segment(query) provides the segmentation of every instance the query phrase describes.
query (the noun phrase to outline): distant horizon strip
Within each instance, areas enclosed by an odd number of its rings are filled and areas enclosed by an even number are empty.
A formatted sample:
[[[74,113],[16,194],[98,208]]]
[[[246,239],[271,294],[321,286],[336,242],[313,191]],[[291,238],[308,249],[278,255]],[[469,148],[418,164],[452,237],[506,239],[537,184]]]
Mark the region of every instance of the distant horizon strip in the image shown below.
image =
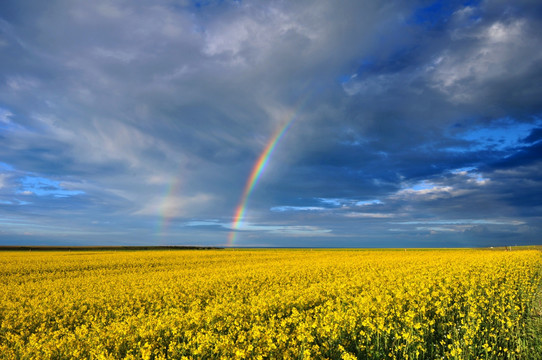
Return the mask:
[[[298,104],[290,119],[277,129],[254,164],[244,188],[243,192],[238,205],[236,208],[233,219],[232,227],[228,237],[227,247],[233,246],[235,241],[238,230],[244,218],[246,212],[248,199],[270,159],[271,156],[280,140],[291,126],[308,99],[306,95]]]

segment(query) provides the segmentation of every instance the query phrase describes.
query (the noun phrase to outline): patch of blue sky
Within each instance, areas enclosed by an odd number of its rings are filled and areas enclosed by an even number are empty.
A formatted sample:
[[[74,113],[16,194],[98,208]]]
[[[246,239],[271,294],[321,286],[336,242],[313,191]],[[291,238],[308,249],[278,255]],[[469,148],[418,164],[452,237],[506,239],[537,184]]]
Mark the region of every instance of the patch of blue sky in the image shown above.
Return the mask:
[[[436,185],[424,180],[425,181],[422,181],[409,188],[410,189],[415,191],[430,190],[436,187]]]
[[[445,5],[450,3],[448,1],[438,0],[433,2],[427,6],[421,7],[415,10],[410,20],[416,24],[423,25],[430,28],[433,27],[447,18],[454,12],[450,10],[450,7]]]
[[[5,171],[13,171],[15,170],[14,167],[9,164],[2,162],[0,162],[0,171],[4,170]]]
[[[340,208],[352,206],[363,206],[383,204],[380,200],[376,199],[366,200],[362,200],[346,198],[316,198],[317,202],[318,201],[327,207],[321,207],[321,209],[332,208]],[[313,208],[319,208],[318,206]]]
[[[222,0],[191,0],[190,2],[190,6],[194,9],[198,11],[200,11],[211,6],[226,4],[232,4],[236,5],[242,3],[242,1],[240,0],[232,0],[228,1]]]
[[[485,150],[504,151],[516,148],[523,145],[523,139],[530,135],[533,130],[541,125],[540,119],[533,123],[522,123],[510,118],[504,118],[493,122],[490,126],[484,127],[477,127],[462,133],[455,135],[456,139],[467,141],[470,145],[466,147],[450,147],[445,150],[456,152],[467,152]]]
[[[357,74],[346,74],[344,75],[340,75],[337,79],[340,84],[344,84],[348,83],[351,79],[357,76]]]
[[[197,0],[192,0],[191,3],[192,6],[197,9],[201,9],[210,5],[213,3],[214,3],[214,1],[206,0],[207,1]]]
[[[527,144],[529,144],[533,145],[538,143],[542,141],[542,127],[534,129],[533,130],[529,136],[522,140]]]
[[[329,206],[336,207],[342,206],[349,202],[347,199],[333,198],[318,198],[317,200],[322,203]]]
[[[70,190],[64,189],[59,181],[57,181],[41,177],[30,176],[26,176],[20,179],[21,187],[18,192],[20,194],[33,194],[37,196],[50,196],[58,198],[70,197],[72,196],[84,194],[84,191],[74,190]]]
[[[472,171],[476,171],[478,169],[475,167],[470,166],[468,167],[464,167],[451,170],[450,172],[454,174],[460,174],[472,172]]]
[[[0,200],[0,205],[27,205],[32,203],[30,202],[17,199],[13,199],[15,200]]]
[[[355,205],[360,206],[365,206],[376,205],[383,204],[383,202],[377,199],[373,200],[360,201],[356,202]]]
[[[458,9],[468,7],[477,7],[480,2],[479,0],[463,1],[462,2],[443,0],[437,0],[432,2],[428,5],[417,8],[407,22],[425,27],[427,29],[433,29],[446,23],[449,19]],[[475,16],[471,21],[476,21],[478,20]]]
[[[17,132],[21,133],[25,131],[26,130],[25,127],[22,126],[16,123],[0,123],[0,132],[4,131],[5,132],[17,133]]]
[[[355,72],[348,74],[343,74],[337,77],[337,81],[342,85],[346,84],[359,76],[371,71],[375,64],[375,58],[371,56],[367,56],[359,60],[359,64]]]
[[[185,223],[180,226],[195,227],[218,227],[229,228],[229,224],[220,222],[221,221],[213,219],[211,220],[193,220]]]
[[[413,193],[422,194],[431,192],[448,191],[452,189],[452,187],[439,185],[427,180],[422,180],[412,185],[412,183],[408,184],[403,184],[402,189],[397,193],[403,193],[401,194],[408,193],[406,194]]]
[[[363,73],[366,69],[370,69],[373,67],[376,62],[376,60],[374,56],[366,56],[360,60],[358,68],[358,73]]]
[[[399,73],[410,67],[416,63],[415,59],[417,55],[417,49],[413,46],[402,46],[385,56],[366,56],[361,58],[358,62],[357,69],[350,74],[342,74],[337,79],[347,93],[352,92],[347,89],[351,86],[354,87],[371,78],[379,84],[383,79],[374,78],[376,76],[385,76]]]

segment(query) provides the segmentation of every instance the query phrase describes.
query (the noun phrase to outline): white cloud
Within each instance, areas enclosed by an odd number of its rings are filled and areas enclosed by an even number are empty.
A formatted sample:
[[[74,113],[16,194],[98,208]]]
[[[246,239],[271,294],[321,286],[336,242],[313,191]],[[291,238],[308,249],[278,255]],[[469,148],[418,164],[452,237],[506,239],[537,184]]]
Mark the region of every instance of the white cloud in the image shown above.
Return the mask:
[[[359,201],[354,204],[357,206],[365,206],[378,205],[383,204],[383,202],[377,199],[373,200],[371,200]]]
[[[494,23],[484,30],[481,37],[486,39],[490,43],[499,43],[514,42],[521,38],[524,30],[525,20],[519,19],[508,24],[498,21]]]
[[[371,218],[375,219],[384,218],[390,218],[395,216],[394,214],[380,213],[369,213],[353,212],[349,212],[344,214],[345,217],[354,218]]]
[[[451,47],[443,50],[431,67],[426,68],[429,72],[433,87],[449,95],[451,100],[461,103],[467,102],[472,103],[477,101],[481,94],[478,87],[490,81],[508,76],[512,73],[521,71],[531,63],[542,58],[542,51],[539,47],[539,43],[524,35],[525,31],[525,23],[521,18],[509,23],[498,21],[488,25],[480,26],[475,30],[466,31],[452,38],[459,44],[465,43],[464,47],[454,48],[453,41]],[[517,53],[525,53],[530,55],[518,59]]]
[[[13,75],[8,77],[7,76],[6,84],[12,91],[17,92],[30,91],[35,89],[40,86],[40,81],[34,77],[28,76]]]
[[[412,221],[390,222],[391,224],[404,226],[400,229],[397,228],[389,229],[391,231],[426,231],[432,234],[444,233],[462,233],[470,231],[482,229],[499,227],[504,228],[512,227],[516,228],[526,223],[525,222],[513,219],[466,219],[448,220],[445,219],[441,220],[428,220]]]
[[[389,198],[394,199],[407,199],[432,200],[449,197],[457,195],[464,193],[464,191],[459,190],[455,190],[452,186],[448,186],[438,185],[433,183],[429,181],[422,181],[412,186],[404,188],[400,190]]]
[[[230,65],[244,65],[257,62],[265,63],[272,59],[281,48],[287,47],[289,41],[298,41],[303,40],[307,43],[317,40],[321,36],[319,27],[315,27],[313,23],[307,26],[307,19],[299,16],[294,12],[289,12],[276,4],[265,4],[261,6],[248,5],[240,5],[236,11],[226,15],[221,19],[215,22],[207,24],[204,31],[204,43],[202,51],[206,56],[215,57],[220,61]],[[313,4],[314,9],[320,8],[317,4]]]
[[[8,177],[8,175],[6,174],[0,174],[0,189],[4,188],[6,185],[6,181]]]
[[[8,110],[0,107],[0,123],[8,124],[11,123],[11,119],[10,118],[14,115]]]
[[[467,167],[469,168],[464,168],[452,170],[451,173],[458,176],[464,177],[467,179],[467,183],[475,184],[481,186],[489,184],[490,180],[490,179],[485,177],[480,173],[476,171],[478,169],[471,167]]]
[[[391,224],[410,225],[511,225],[518,226],[526,223],[520,220],[512,219],[443,219],[441,220],[416,220],[410,221],[390,222]]]
[[[329,210],[328,208],[311,206],[275,206],[277,207],[273,207],[269,210],[276,212],[297,211],[320,211]]]

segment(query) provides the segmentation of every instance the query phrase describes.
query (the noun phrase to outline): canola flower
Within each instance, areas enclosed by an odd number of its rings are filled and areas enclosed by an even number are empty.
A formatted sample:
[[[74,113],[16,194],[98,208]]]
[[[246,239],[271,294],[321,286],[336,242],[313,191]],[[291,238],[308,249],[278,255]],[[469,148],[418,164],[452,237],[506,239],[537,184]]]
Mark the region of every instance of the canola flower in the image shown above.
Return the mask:
[[[0,359],[522,359],[528,349],[523,345],[526,319],[541,277],[542,255],[537,251],[434,250],[430,251],[283,250],[230,251],[205,251],[42,252],[0,252]]]

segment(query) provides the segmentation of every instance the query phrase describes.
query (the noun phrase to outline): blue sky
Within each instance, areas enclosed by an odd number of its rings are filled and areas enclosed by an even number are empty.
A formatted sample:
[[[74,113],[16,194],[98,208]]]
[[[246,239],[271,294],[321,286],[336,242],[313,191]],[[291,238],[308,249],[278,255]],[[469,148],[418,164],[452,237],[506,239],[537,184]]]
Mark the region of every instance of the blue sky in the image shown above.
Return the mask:
[[[246,183],[258,158],[278,129],[295,118],[278,142],[247,201],[245,216],[236,232],[234,246],[367,247],[448,247],[540,244],[542,237],[542,4],[531,1],[267,1],[47,1],[6,0],[0,6],[0,245],[226,245]]]

